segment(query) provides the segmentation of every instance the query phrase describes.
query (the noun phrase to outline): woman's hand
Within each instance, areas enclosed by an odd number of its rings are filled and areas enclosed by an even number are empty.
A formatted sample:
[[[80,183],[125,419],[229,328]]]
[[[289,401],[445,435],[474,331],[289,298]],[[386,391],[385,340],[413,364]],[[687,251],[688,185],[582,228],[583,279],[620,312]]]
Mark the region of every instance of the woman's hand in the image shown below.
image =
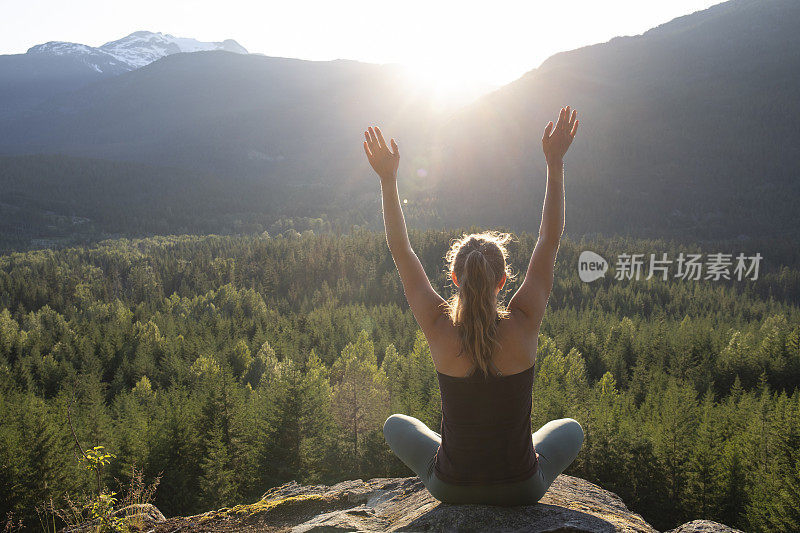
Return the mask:
[[[391,140],[391,150],[387,146],[381,131],[377,126],[373,129],[371,125],[365,133],[364,149],[370,164],[382,181],[395,180],[399,163],[399,150],[397,144],[393,138]]]
[[[577,114],[574,109],[570,114],[570,106],[561,109],[554,129],[552,120],[546,126],[542,140],[543,149],[548,165],[555,165],[563,163],[563,158],[576,134],[579,122],[576,118]]]

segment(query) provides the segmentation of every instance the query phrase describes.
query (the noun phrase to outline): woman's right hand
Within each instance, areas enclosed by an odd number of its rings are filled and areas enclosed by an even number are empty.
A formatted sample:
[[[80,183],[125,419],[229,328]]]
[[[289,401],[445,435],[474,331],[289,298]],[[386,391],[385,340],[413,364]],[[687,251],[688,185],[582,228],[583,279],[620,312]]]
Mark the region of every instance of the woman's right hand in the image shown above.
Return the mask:
[[[364,133],[366,139],[363,144],[368,160],[373,169],[383,181],[396,179],[399,162],[399,149],[394,139],[391,139],[391,150],[387,145],[380,129],[376,125],[374,129],[370,126]]]
[[[559,116],[554,129],[552,120],[548,123],[544,131],[542,142],[543,149],[548,165],[560,164],[563,163],[563,158],[576,134],[579,122],[576,118],[577,114],[573,109],[570,116],[570,106],[566,106],[565,108],[561,108]]]

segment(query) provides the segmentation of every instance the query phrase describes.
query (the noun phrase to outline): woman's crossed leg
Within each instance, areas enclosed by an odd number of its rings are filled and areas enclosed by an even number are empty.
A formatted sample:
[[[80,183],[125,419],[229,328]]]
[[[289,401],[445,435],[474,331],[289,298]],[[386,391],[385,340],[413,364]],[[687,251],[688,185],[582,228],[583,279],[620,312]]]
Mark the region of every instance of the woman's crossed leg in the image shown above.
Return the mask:
[[[539,454],[539,460],[540,468],[543,472],[548,487],[576,458],[582,446],[584,435],[582,426],[573,418],[563,418],[549,421],[532,434],[534,447]]]
[[[534,476],[521,482],[479,486],[452,485],[441,481],[434,474],[434,460],[442,437],[417,418],[402,414],[394,414],[386,419],[383,429],[386,440],[393,451],[421,480],[435,498],[448,503],[484,503],[494,505],[518,505],[533,504],[541,498],[558,475],[563,472],[576,457],[582,445],[584,434],[581,425],[573,418],[563,418],[549,422],[532,434],[533,444],[539,454],[539,468]]]

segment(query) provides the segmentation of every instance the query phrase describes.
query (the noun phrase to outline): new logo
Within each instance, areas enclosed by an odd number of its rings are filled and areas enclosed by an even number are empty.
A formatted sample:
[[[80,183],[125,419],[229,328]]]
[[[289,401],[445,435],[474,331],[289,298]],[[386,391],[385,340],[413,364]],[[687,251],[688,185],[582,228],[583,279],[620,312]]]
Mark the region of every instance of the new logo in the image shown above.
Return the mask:
[[[608,269],[608,263],[603,257],[591,251],[582,251],[579,257],[578,264],[578,270],[580,279],[584,282],[592,282],[604,276]]]

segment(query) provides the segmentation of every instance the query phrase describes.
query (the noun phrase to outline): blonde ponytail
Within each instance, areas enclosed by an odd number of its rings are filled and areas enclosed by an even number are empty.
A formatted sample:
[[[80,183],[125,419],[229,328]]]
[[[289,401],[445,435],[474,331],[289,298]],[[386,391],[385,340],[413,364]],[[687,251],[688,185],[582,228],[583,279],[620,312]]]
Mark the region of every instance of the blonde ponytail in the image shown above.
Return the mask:
[[[450,272],[454,273],[457,281],[457,290],[448,302],[450,318],[458,328],[461,347],[459,355],[466,354],[487,375],[489,371],[489,361],[500,346],[498,338],[498,320],[508,316],[507,310],[499,305],[495,290],[501,282],[504,275],[510,280],[511,274],[507,265],[507,252],[504,245],[510,239],[511,235],[492,232],[467,235],[452,245],[446,257],[450,266]]]

